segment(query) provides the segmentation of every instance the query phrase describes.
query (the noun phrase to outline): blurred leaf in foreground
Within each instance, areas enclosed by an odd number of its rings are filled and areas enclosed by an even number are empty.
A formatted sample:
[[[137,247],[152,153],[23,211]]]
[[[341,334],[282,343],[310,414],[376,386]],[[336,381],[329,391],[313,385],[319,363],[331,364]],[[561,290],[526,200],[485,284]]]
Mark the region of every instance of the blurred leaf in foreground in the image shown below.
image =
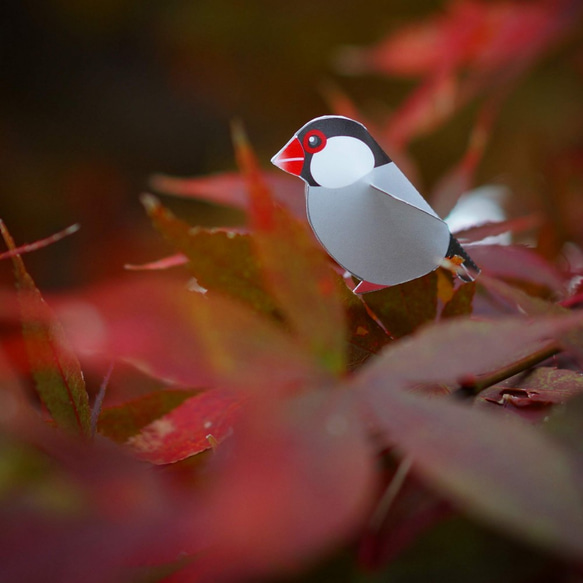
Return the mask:
[[[20,307],[25,344],[36,389],[42,402],[57,425],[64,429],[75,431],[88,438],[91,434],[89,401],[81,368],[77,357],[69,345],[61,325],[45,301],[28,273],[18,253],[12,257]],[[10,250],[15,249],[14,242],[4,224],[0,221],[0,230],[5,241]]]
[[[202,506],[196,514],[200,531],[211,545],[207,553],[170,581],[209,580],[220,578],[257,580],[258,576],[274,572],[294,572],[302,568],[306,561],[329,549],[352,534],[363,516],[374,481],[374,467],[368,440],[349,392],[314,391],[285,401],[268,398],[253,401],[238,426],[234,437],[217,450],[210,463],[208,488],[202,494]]]
[[[455,384],[476,376],[491,372],[506,366],[548,345],[552,339],[558,339],[568,331],[583,326],[583,314],[575,314],[565,316],[531,319],[516,317],[508,317],[490,321],[478,321],[465,318],[457,318],[426,326],[411,336],[390,345],[368,366],[361,371],[357,382],[362,385],[378,383],[382,378],[386,390],[400,391],[404,387],[418,383],[436,383]]]
[[[310,352],[315,355],[326,368],[333,372],[342,372],[345,366],[345,321],[343,307],[337,288],[330,260],[323,250],[316,242],[304,223],[299,221],[283,208],[275,204],[271,191],[262,176],[254,153],[241,128],[235,125],[233,135],[238,164],[246,179],[250,200],[250,222],[253,230],[252,238],[266,285],[280,307],[299,341],[306,344]]]
[[[514,419],[501,417],[444,400],[429,399],[402,392],[394,393],[383,391],[381,383],[364,387],[365,397],[370,404],[371,412],[391,442],[412,459],[414,471],[418,472],[462,509],[502,529],[569,557],[583,556],[583,500],[580,495],[581,484],[575,481],[575,460],[565,451],[526,424]]]
[[[159,465],[175,462],[206,450],[219,443],[232,434],[235,421],[239,416],[242,398],[217,390],[209,390],[185,399],[170,411],[163,415],[158,415],[148,424],[141,427],[139,431],[128,440],[128,444],[134,451],[137,457]]]

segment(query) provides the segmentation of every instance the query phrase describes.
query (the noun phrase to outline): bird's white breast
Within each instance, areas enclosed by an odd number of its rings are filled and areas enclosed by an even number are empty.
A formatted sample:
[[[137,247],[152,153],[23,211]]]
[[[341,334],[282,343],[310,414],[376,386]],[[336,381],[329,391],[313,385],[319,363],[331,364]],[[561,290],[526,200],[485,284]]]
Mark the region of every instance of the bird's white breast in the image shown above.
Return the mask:
[[[324,188],[341,188],[352,184],[373,170],[374,166],[374,156],[370,148],[363,141],[347,136],[335,136],[328,139],[325,148],[312,156],[310,167],[311,173],[316,182]]]

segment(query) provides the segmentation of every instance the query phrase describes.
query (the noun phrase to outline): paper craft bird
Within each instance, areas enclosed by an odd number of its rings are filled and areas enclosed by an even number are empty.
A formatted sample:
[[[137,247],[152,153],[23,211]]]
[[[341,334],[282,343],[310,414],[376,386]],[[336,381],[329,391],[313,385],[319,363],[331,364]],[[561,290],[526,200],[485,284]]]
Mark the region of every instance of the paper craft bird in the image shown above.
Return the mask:
[[[440,218],[405,176],[360,123],[342,116],[322,116],[304,125],[272,159],[272,163],[284,171],[300,177],[306,182],[307,217],[317,238],[338,264],[362,281],[355,289],[355,293],[363,293],[413,280],[433,271],[447,258],[457,258],[459,278],[471,282],[480,270],[449,231],[447,224]]]

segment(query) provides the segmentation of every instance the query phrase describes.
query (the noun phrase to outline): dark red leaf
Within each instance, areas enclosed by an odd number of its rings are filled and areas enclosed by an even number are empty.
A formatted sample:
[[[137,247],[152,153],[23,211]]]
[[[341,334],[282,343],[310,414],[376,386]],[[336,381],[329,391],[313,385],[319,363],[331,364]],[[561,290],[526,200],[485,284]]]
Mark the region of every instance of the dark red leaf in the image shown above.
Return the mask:
[[[371,311],[382,324],[392,337],[397,338],[410,334],[421,325],[435,320],[437,313],[437,289],[438,276],[435,271],[420,278],[398,285],[386,288],[375,292],[369,293],[364,296],[364,301]]]
[[[507,302],[512,305],[515,310],[532,316],[539,315],[565,315],[571,312],[559,304],[555,304],[541,298],[528,295],[527,293],[502,281],[483,274],[479,279],[479,284],[497,299]]]
[[[458,318],[447,320],[425,327],[411,336],[387,346],[373,362],[361,371],[358,382],[363,385],[382,383],[386,390],[392,387],[396,391],[409,384],[416,383],[434,383],[455,384],[467,378],[487,373],[506,366],[547,345],[550,339],[560,340],[565,333],[580,329],[583,324],[583,313],[571,315],[530,319],[514,317],[507,317],[489,321],[480,321]]]
[[[381,348],[391,341],[390,337],[377,321],[373,318],[362,297],[353,293],[343,282],[339,280],[339,286],[347,317],[348,333],[348,350],[347,363],[350,370],[362,365],[370,356],[379,352]]]
[[[583,501],[574,478],[574,461],[567,452],[528,425],[514,419],[491,414],[444,399],[429,399],[404,392],[394,392],[389,389],[390,376],[362,386],[363,395],[377,424],[386,433],[388,441],[412,459],[414,470],[424,477],[427,483],[447,497],[459,508],[503,531],[566,556],[581,558],[583,554]]]
[[[65,429],[77,432],[88,438],[91,434],[89,402],[82,371],[76,355],[71,348],[61,325],[43,298],[25,267],[20,255],[12,255],[23,329],[23,334],[31,370],[39,396],[57,425]],[[4,224],[0,221],[0,230],[7,245],[11,251],[16,249],[13,241]]]
[[[209,390],[183,400],[164,416],[157,415],[155,420],[141,428],[139,432],[128,440],[128,444],[133,450],[138,458],[157,464],[172,463],[209,449],[215,443],[220,443],[232,433],[234,424],[239,415],[241,399],[217,390]]]
[[[552,303],[537,297],[530,296],[521,290],[511,286],[501,281],[482,275],[479,282],[483,286],[495,297],[509,303],[516,311],[533,316],[547,316],[552,315],[557,316],[566,315],[570,313],[568,309],[559,304]],[[583,362],[583,330],[577,329],[566,331],[559,336],[560,344],[581,362]]]
[[[442,310],[440,317],[443,318],[449,318],[468,315],[472,314],[472,306],[476,288],[475,282],[471,282],[460,285],[453,293],[452,297],[445,305]]]
[[[266,291],[263,284],[260,266],[253,252],[253,244],[249,235],[221,230],[210,230],[193,227],[178,219],[152,196],[148,195],[142,198],[151,219],[156,227],[171,244],[188,258],[189,266],[199,285],[206,289],[223,293],[241,300],[250,305],[255,310],[274,315],[277,309],[272,299]]]

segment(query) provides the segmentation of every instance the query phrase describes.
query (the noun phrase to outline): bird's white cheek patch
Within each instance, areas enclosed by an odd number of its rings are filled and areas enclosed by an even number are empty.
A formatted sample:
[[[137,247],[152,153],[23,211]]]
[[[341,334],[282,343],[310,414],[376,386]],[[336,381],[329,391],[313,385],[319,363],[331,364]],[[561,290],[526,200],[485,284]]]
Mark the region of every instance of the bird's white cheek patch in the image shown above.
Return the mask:
[[[320,152],[313,155],[310,168],[312,176],[318,184],[326,188],[341,188],[352,184],[373,170],[374,166],[374,156],[370,148],[363,142],[355,138],[344,136],[337,136],[328,139],[325,148]]]

